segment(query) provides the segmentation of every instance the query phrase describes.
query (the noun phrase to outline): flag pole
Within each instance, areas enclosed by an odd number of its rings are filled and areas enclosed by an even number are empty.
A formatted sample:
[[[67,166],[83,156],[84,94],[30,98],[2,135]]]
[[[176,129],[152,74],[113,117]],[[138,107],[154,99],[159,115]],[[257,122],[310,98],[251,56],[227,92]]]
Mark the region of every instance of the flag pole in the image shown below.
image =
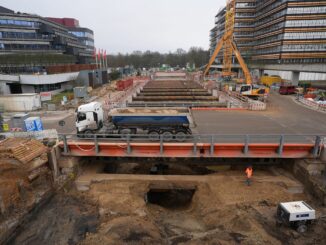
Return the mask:
[[[94,48],[94,54],[96,63],[96,67],[98,70],[98,60],[97,55],[96,48]]]
[[[102,67],[103,69],[105,65],[104,62],[104,56],[103,49],[101,49],[101,59],[102,63]]]
[[[101,54],[101,49],[99,49],[98,52],[99,65],[99,69],[102,69],[102,65]]]
[[[106,49],[105,51],[105,58],[104,56],[105,60],[105,67],[108,68],[107,55]]]

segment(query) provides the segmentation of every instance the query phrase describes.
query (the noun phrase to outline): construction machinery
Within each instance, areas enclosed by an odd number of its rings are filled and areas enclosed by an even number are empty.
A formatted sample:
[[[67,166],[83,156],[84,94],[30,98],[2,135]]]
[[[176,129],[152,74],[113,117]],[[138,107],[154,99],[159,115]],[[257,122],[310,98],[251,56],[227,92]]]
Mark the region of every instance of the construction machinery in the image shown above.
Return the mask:
[[[234,74],[231,69],[232,69],[232,63],[233,53],[234,53],[243,71],[246,85],[241,85],[240,92],[243,95],[250,97],[257,98],[261,97],[265,98],[269,92],[269,89],[265,87],[254,85],[252,79],[250,72],[243,58],[240,53],[234,40],[234,28],[235,24],[236,4],[236,0],[227,0],[226,12],[225,19],[225,31],[224,35],[217,44],[213,54],[210,59],[208,64],[206,67],[203,78],[207,75],[212,64],[214,63],[217,56],[220,51],[224,47],[223,65],[222,72],[222,76],[225,81],[230,81]]]
[[[291,202],[281,203],[278,205],[277,212],[277,224],[281,225],[284,224],[288,225],[291,227],[296,229],[299,233],[303,233],[307,231],[307,225],[309,225],[314,221],[316,217],[315,210],[310,207],[306,202],[302,201],[299,201],[295,202]]]

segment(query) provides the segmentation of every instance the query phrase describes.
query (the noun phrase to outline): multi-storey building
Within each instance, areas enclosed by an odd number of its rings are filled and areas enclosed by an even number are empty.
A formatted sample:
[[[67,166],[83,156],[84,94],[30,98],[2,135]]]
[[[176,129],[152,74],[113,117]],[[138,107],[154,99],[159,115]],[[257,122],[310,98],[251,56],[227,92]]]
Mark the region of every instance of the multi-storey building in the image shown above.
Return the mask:
[[[69,22],[72,21],[74,25],[66,25],[58,19],[44,18],[38,15],[15,12],[0,6],[0,72],[5,73],[19,73],[38,72],[42,71],[45,66],[64,64],[87,64],[92,62],[92,56],[94,48],[94,41],[93,32],[89,29],[79,27],[78,21],[73,19],[65,19]]]
[[[236,9],[234,39],[243,56],[251,68],[271,67],[277,65],[281,65],[286,70],[291,70],[291,64],[326,64],[326,0],[320,0],[236,0]],[[211,44],[210,48],[212,53],[218,41],[223,35],[225,22],[225,8],[219,11],[215,20],[215,27],[211,30],[210,37]],[[222,51],[217,58],[216,62],[221,65],[223,58]],[[318,72],[322,72],[322,69],[314,67],[311,71]]]

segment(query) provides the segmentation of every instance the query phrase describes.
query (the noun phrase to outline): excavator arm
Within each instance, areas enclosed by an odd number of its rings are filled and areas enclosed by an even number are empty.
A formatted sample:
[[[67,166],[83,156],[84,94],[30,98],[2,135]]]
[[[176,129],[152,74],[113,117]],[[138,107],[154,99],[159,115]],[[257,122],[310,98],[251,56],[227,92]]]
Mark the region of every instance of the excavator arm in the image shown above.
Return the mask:
[[[216,47],[213,54],[210,59],[209,62],[206,67],[203,77],[205,77],[208,73],[211,66],[214,62],[218,54],[223,46],[224,42],[224,38],[221,38]]]
[[[233,40],[232,42],[232,47],[236,57],[243,71],[245,77],[246,83],[246,84],[251,85],[252,83],[252,78],[249,70],[247,66],[238,49]]]

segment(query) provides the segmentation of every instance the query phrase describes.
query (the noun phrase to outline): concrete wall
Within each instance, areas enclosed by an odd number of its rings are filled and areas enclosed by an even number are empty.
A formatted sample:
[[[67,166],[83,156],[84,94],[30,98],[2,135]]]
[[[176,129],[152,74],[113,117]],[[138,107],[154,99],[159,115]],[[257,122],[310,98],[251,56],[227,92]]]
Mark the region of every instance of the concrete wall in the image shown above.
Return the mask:
[[[3,81],[0,81],[0,95],[5,95],[10,94],[10,89],[8,85],[7,86],[7,82]]]
[[[0,96],[0,104],[4,104],[5,111],[22,112],[30,111],[35,110],[41,108],[41,104],[40,95],[36,94],[17,94],[15,95],[8,95]]]
[[[20,75],[20,83],[22,84],[37,85],[48,84],[52,84],[61,83],[69,81],[76,80],[79,73],[80,72],[75,72],[71,73],[58,74],[50,75]]]
[[[88,75],[90,71],[81,71],[78,75],[78,76],[76,80],[77,85],[80,86],[85,86],[89,87],[89,75]]]
[[[98,77],[96,77],[96,71],[91,70],[85,71],[81,71],[78,76],[76,80],[76,86],[83,86],[90,87],[89,74],[90,73],[92,73],[93,79],[93,87],[97,87],[102,85],[103,84],[102,81],[103,79],[102,74],[103,76],[102,72],[106,70],[104,69],[100,70],[97,70]]]
[[[8,75],[0,74],[0,81],[13,82],[19,82],[20,80],[19,81],[19,76],[15,75]]]

